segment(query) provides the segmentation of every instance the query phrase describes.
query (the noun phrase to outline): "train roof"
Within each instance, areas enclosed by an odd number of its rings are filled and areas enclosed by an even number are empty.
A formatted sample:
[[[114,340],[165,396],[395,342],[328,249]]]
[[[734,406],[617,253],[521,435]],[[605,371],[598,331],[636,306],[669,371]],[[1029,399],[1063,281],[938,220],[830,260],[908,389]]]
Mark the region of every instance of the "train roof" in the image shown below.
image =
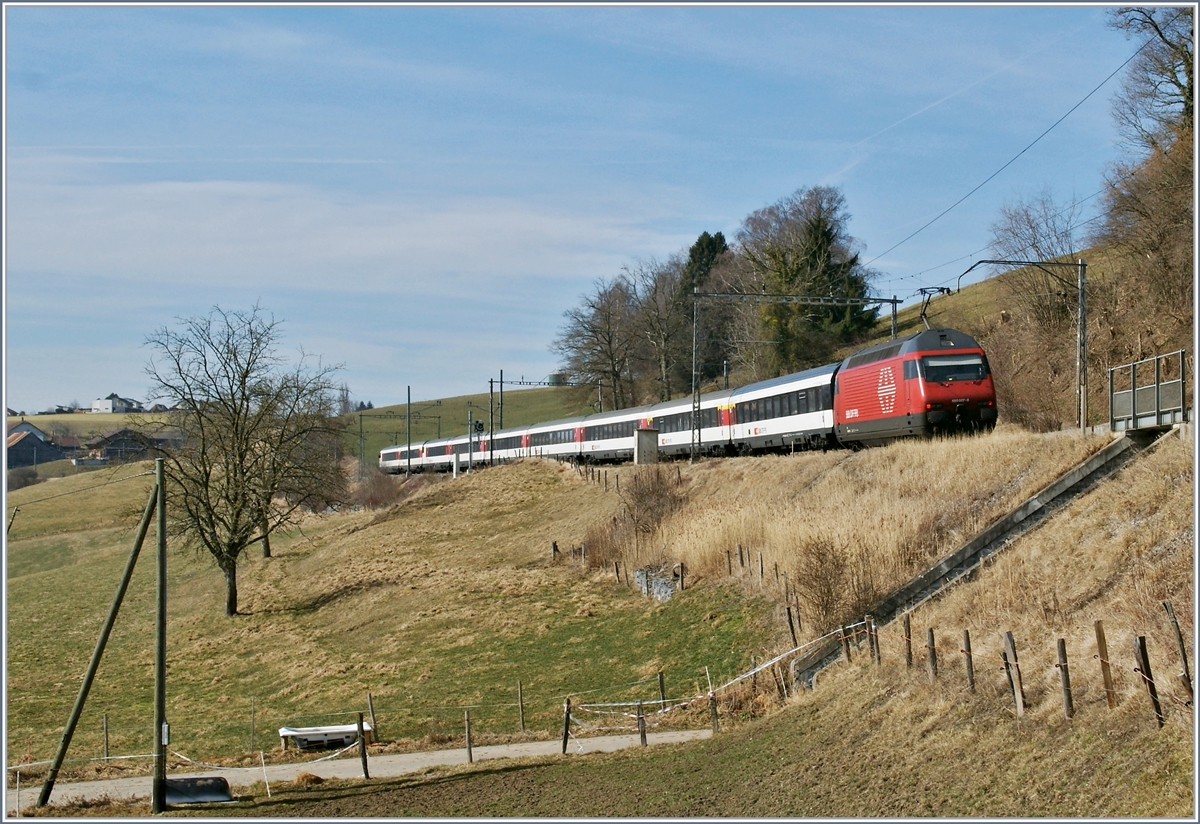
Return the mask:
[[[980,348],[977,342],[971,335],[951,329],[927,329],[905,337],[866,348],[847,357],[840,365],[843,369],[852,368],[899,355],[923,351],[937,350],[949,348],[958,349]]]
[[[768,389],[802,380],[830,375],[837,369],[839,363],[832,363],[795,373],[789,374],[743,386],[731,391],[734,396]]]

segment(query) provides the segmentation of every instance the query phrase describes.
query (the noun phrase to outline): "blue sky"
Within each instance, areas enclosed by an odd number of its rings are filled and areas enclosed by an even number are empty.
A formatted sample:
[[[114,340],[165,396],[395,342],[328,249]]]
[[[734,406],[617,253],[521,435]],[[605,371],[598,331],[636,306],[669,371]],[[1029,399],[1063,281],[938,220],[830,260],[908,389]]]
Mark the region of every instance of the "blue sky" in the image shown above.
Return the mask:
[[[640,261],[684,251],[703,230],[733,237],[743,217],[805,185],[841,186],[879,294],[909,297],[921,286],[948,284],[983,254],[1000,204],[1047,188],[1063,201],[1099,192],[1105,165],[1121,156],[1109,111],[1115,78],[988,185],[917,237],[890,249],[1000,168],[1119,67],[1136,47],[1106,26],[1103,6],[357,7],[7,6],[5,14],[5,383],[7,407],[29,411],[108,395],[147,398],[145,336],[180,317],[261,304],[282,321],[284,352],[302,349],[339,364],[355,398],[380,405],[402,402],[409,384],[415,400],[486,390],[489,377],[542,379],[558,365],[549,347],[568,310],[594,283]]]

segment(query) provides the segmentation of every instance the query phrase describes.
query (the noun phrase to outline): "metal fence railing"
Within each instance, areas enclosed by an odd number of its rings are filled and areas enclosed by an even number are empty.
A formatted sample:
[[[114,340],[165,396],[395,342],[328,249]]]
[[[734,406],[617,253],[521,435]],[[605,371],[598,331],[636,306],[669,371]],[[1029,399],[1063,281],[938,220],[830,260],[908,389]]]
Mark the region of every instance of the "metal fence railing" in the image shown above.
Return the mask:
[[[1110,427],[1114,431],[1119,431],[1168,426],[1187,421],[1186,350],[1181,350],[1108,369],[1109,382]]]

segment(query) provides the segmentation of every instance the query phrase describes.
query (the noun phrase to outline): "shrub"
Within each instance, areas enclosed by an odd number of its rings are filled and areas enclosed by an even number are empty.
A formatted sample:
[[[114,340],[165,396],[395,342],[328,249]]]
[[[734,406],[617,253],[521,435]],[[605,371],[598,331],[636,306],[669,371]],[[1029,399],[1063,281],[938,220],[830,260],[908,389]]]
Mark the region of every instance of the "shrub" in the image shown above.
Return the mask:
[[[7,476],[7,489],[9,492],[38,483],[39,479],[35,467],[18,467],[8,471]]]

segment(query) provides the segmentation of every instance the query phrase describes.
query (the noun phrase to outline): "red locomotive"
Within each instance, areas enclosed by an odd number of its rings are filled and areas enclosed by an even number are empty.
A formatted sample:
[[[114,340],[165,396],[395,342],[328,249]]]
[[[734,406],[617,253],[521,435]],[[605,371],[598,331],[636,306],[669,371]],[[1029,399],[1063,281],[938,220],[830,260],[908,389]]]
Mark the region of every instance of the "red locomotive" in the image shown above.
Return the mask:
[[[903,339],[871,347],[844,359],[835,375],[833,394],[835,437],[841,443],[881,443],[900,437],[994,428],[997,415],[994,385],[985,353],[973,338],[961,332],[946,329],[924,331]]]

